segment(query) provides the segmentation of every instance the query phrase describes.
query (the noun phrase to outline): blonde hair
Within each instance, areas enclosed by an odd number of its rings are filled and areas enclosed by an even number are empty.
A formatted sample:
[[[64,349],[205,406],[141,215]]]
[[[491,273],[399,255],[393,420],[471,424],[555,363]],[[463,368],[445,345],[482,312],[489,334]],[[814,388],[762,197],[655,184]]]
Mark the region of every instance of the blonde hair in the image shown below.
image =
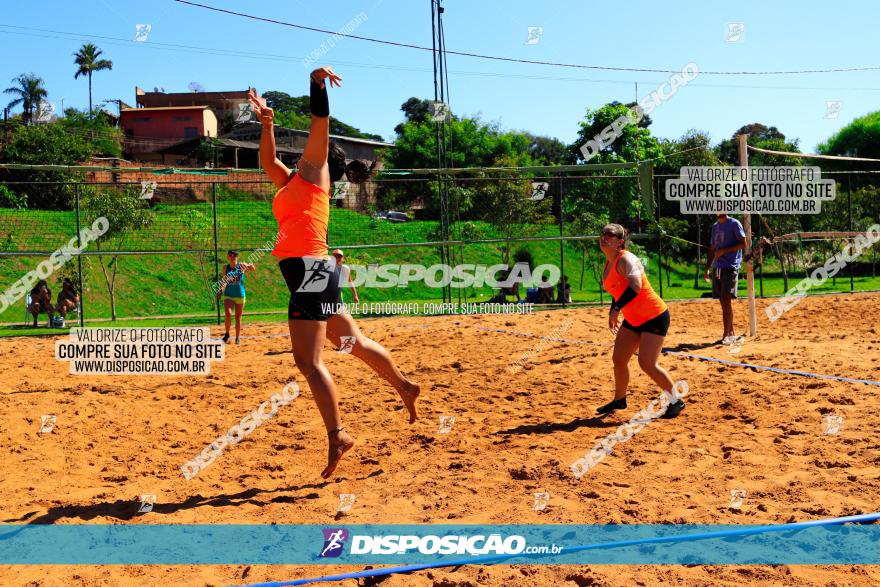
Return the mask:
[[[603,227],[602,232],[611,232],[615,234],[622,242],[621,249],[627,249],[627,241],[629,234],[628,232],[622,225],[613,223],[609,223]]]

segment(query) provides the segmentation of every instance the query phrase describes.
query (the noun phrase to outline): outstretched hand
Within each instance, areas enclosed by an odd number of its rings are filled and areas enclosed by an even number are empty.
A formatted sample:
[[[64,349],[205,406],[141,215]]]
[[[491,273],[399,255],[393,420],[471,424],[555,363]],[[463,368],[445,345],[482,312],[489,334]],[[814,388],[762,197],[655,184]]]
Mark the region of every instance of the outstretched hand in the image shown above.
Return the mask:
[[[311,73],[311,80],[319,84],[323,90],[325,87],[325,79],[329,79],[331,87],[335,86],[337,87],[341,87],[342,78],[333,72],[329,65],[315,70]]]
[[[274,118],[274,113],[273,109],[268,107],[265,99],[260,96],[254,88],[250,88],[248,94],[248,98],[254,112],[261,123],[262,124],[273,124]]]

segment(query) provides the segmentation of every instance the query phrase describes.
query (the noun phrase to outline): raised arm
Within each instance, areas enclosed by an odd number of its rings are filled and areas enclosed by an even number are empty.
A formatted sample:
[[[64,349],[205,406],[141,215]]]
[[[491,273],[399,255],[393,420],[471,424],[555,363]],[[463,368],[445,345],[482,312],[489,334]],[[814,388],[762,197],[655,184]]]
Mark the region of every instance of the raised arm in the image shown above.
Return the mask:
[[[248,96],[249,100],[262,126],[259,155],[261,166],[275,186],[279,188],[285,186],[290,176],[290,170],[277,158],[274,131],[274,111],[267,106],[265,99],[259,96],[254,88],[250,88]]]
[[[318,186],[326,192],[330,191],[330,175],[327,162],[329,146],[329,102],[327,92],[327,81],[333,86],[341,87],[341,78],[334,73],[328,66],[312,71],[310,78],[310,107],[312,116],[309,136],[302,156],[298,164],[298,171],[303,179]]]

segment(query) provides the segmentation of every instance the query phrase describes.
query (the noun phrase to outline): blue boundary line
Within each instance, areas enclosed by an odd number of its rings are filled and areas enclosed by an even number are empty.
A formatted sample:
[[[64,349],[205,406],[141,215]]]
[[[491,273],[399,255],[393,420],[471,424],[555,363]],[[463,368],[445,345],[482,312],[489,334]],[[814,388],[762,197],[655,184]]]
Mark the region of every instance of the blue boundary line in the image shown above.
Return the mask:
[[[880,520],[880,512],[794,523],[750,527],[738,530],[730,530],[673,536],[666,536],[600,543],[562,548],[562,554],[573,553],[591,550],[607,549],[646,544],[672,543],[755,535],[770,532],[785,532],[801,530],[812,527],[838,525],[849,523],[865,523]],[[545,555],[488,555],[450,561],[374,569],[336,575],[299,579],[288,581],[266,582],[236,587],[283,587],[309,584],[314,583],[383,576],[429,569],[477,564],[490,564],[513,558],[538,558]]]

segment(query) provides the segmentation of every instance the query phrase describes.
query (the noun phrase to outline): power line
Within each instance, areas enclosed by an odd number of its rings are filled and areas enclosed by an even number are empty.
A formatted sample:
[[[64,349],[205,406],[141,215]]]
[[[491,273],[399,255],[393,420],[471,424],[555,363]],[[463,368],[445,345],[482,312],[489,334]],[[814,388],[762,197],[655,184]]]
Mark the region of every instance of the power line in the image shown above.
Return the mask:
[[[345,34],[329,30],[306,26],[211,6],[187,0],[173,0],[179,3],[195,7],[248,19],[304,30],[392,46],[427,51],[434,51],[430,47],[398,42],[351,34]],[[530,60],[457,51],[447,50],[447,54],[491,60],[507,62],[570,68],[612,71],[661,73],[681,73],[680,69],[665,69],[601,66]],[[880,70],[880,66],[866,66],[862,67],[835,68],[808,70],[748,71],[699,71],[704,75],[784,75],[822,73],[833,73],[871,71]]]
[[[65,35],[79,39],[99,39],[112,45],[168,51],[177,51],[190,53],[249,59],[262,59],[289,62],[301,62],[306,58],[287,55],[253,52],[243,52],[219,48],[150,42],[134,42],[129,39],[97,35],[0,24],[0,27],[13,28],[23,31],[34,31],[48,34],[0,30],[0,34],[7,34],[64,40],[69,38],[56,35]],[[635,83],[650,85],[658,82],[647,80],[615,80],[611,79],[534,75],[492,72],[455,70],[449,68],[448,75],[548,81],[558,81],[582,83],[628,85]],[[875,92],[880,91],[880,87],[789,86],[765,85],[713,84],[693,82],[688,84],[688,88],[747,89],[797,91],[858,91]],[[431,73],[429,68],[394,65],[388,65],[340,60],[334,62],[340,65],[367,68],[418,73]]]

